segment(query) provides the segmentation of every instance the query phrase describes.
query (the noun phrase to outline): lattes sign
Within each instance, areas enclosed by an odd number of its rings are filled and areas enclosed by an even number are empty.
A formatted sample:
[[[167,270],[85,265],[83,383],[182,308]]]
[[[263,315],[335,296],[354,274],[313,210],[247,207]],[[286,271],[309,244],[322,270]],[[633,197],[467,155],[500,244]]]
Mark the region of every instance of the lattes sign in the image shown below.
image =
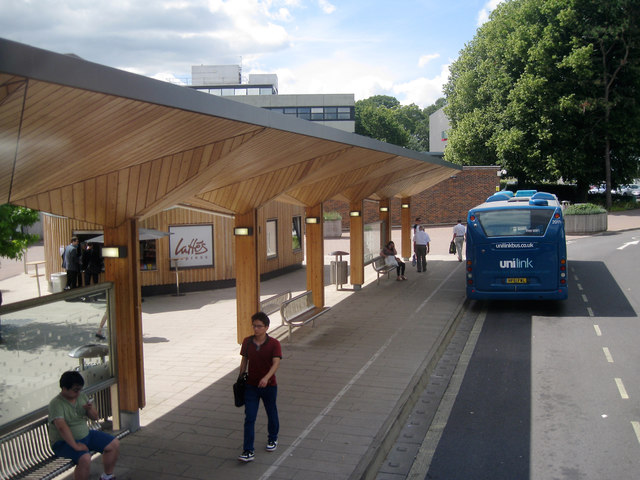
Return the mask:
[[[170,236],[170,248],[171,266],[174,267],[177,261],[178,268],[193,267],[210,267],[214,265],[213,232],[213,225],[181,225],[179,226],[169,226]]]

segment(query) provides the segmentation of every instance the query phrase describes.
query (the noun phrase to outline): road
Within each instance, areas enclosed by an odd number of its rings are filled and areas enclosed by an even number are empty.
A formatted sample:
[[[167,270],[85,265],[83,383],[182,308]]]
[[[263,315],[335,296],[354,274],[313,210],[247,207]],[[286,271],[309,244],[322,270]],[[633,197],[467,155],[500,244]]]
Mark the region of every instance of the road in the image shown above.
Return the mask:
[[[640,263],[640,231],[636,230],[575,240],[569,246],[570,298],[565,302],[475,302],[472,308],[486,311],[486,317],[450,415],[425,479],[528,479],[537,480],[560,479],[636,479],[640,468],[640,362],[640,322],[636,312],[640,311],[640,286],[637,280]]]

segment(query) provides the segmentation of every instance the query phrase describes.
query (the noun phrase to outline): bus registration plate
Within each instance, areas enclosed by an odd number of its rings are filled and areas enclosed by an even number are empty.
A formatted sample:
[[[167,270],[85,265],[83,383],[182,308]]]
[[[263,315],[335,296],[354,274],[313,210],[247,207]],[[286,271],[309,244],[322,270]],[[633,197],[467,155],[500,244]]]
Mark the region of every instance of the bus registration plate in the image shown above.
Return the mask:
[[[509,284],[526,284],[527,282],[527,278],[506,278],[506,283]]]

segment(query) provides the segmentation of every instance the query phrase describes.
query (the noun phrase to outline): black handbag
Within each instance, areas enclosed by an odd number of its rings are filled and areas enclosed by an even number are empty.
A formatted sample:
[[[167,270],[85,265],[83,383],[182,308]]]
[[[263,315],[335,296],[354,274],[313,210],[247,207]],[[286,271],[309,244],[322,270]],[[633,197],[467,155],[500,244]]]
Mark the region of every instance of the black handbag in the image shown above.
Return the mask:
[[[449,251],[450,254],[456,254],[456,246],[454,241],[452,240],[450,244]]]
[[[248,376],[249,375],[245,372],[238,377],[237,381],[233,385],[234,403],[236,407],[242,407],[245,403],[245,387]]]

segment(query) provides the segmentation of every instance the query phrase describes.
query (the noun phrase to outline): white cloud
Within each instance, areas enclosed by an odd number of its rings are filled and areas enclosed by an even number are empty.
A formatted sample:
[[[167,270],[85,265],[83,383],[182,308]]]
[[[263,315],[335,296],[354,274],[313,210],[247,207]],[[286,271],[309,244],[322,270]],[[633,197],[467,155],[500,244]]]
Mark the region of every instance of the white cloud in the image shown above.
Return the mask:
[[[481,26],[483,24],[488,21],[490,13],[495,9],[502,0],[489,0],[480,11],[477,18],[477,26]]]
[[[432,78],[421,77],[404,83],[394,85],[393,91],[402,104],[409,104],[414,103],[423,108],[433,104],[439,98],[443,96],[443,86],[448,81],[449,73],[449,64],[442,65],[440,73],[436,77]]]
[[[436,59],[440,57],[440,54],[436,53],[432,54],[424,55],[419,58],[418,65],[419,67],[423,67],[432,60]]]
[[[321,9],[322,9],[324,13],[329,14],[333,13],[336,9],[337,8],[333,5],[327,0],[319,0],[319,5]]]

